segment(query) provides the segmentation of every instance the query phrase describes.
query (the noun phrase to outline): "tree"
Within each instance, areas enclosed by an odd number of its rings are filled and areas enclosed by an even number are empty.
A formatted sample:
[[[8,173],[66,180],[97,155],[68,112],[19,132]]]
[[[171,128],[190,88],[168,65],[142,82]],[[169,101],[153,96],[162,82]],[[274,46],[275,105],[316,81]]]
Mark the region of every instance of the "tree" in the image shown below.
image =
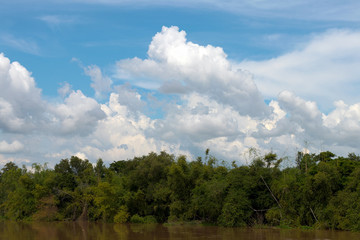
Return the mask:
[[[218,223],[223,226],[230,227],[236,227],[240,226],[243,227],[249,224],[252,213],[251,207],[251,203],[248,198],[246,193],[243,189],[231,188],[224,202],[221,212],[221,214],[218,219]]]
[[[107,170],[104,164],[102,159],[100,157],[97,161],[96,165],[94,169],[96,177],[98,182],[105,177],[106,170]]]

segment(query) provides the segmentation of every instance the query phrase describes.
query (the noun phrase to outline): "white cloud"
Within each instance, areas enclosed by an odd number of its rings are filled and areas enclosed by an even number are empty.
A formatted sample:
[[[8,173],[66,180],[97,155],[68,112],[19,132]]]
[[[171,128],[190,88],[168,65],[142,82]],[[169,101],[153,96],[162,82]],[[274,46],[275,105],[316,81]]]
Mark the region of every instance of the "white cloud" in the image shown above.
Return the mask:
[[[129,85],[121,85],[115,87],[115,91],[117,94],[117,101],[122,105],[126,106],[133,112],[142,111],[146,104],[141,98],[141,95],[133,89],[131,89]]]
[[[121,103],[121,96],[117,93],[111,93],[108,104],[102,104],[102,109],[106,114],[106,118],[100,121],[95,131],[89,138],[93,139],[93,141],[86,143],[80,150],[93,159],[101,158],[100,157],[109,162],[124,159],[129,159],[138,156],[145,155],[152,151],[157,152],[164,150],[172,153],[183,154],[185,153],[189,155],[189,152],[180,149],[180,145],[168,143],[159,139],[159,136],[153,137],[145,135],[147,130],[155,128],[154,121],[144,115],[133,108],[131,108],[131,101],[127,106],[127,103]],[[135,92],[130,91],[130,95]]]
[[[90,76],[91,80],[92,81],[91,86],[95,91],[95,96],[98,98],[102,98],[103,94],[110,92],[112,83],[112,80],[108,77],[103,75],[101,70],[98,66],[94,65],[84,67],[84,71],[86,75]]]
[[[15,153],[20,151],[24,149],[24,145],[20,142],[16,140],[11,143],[9,143],[5,141],[0,141],[0,153]]]
[[[64,103],[51,107],[51,109],[53,116],[52,121],[50,125],[55,131],[64,134],[79,134],[84,136],[89,134],[93,131],[97,124],[99,120],[103,119],[105,115],[97,101],[91,98],[87,97],[79,90],[72,92],[64,101]]]
[[[274,98],[283,90],[290,90],[302,97],[314,100],[324,109],[329,110],[333,101],[342,100],[352,103],[360,102],[360,97],[358,93],[359,86],[360,66],[360,32],[348,30],[330,30],[323,34],[317,35],[302,48],[272,59],[263,61],[244,61],[238,65],[240,68],[248,70],[253,74],[261,92],[267,97]]]
[[[270,143],[278,149],[291,145],[301,150],[301,146],[308,148],[307,144],[309,143],[312,150],[317,149],[317,151],[336,149],[339,154],[347,154],[347,151],[357,152],[358,143],[360,140],[360,104],[347,105],[342,101],[335,102],[335,109],[326,115],[319,110],[316,103],[311,101],[307,101],[297,96],[293,93],[286,91],[280,94],[278,98],[279,104],[283,111],[287,112],[287,116],[279,119],[275,128],[269,130],[260,126],[259,131],[253,135],[259,139],[264,138],[268,138]]]
[[[27,159],[28,158],[16,157],[5,157],[4,155],[0,154],[0,166],[4,166],[6,163],[11,162],[12,162],[18,165],[19,166],[24,165],[22,164],[27,165],[31,165],[31,160]]]
[[[60,96],[64,98],[65,97],[70,93],[71,93],[72,89],[72,87],[69,83],[65,82],[66,83],[62,83],[60,88],[58,89],[58,93]]]
[[[96,100],[85,96],[80,90],[69,93],[62,103],[48,102],[42,99],[41,90],[36,87],[35,80],[31,77],[31,73],[18,62],[12,62],[2,54],[0,55],[0,129],[5,132],[9,133],[14,132],[24,134],[28,134],[34,131],[41,133],[56,133],[78,135],[86,135],[91,133],[99,120],[106,116],[105,115]],[[70,90],[70,86],[65,84],[60,93],[64,94]]]
[[[181,150],[187,150],[191,152],[193,156],[203,155],[205,149],[210,148],[213,155],[226,160],[237,160],[242,153],[249,147],[258,147],[257,140],[250,135],[256,132],[259,121],[246,115],[242,115],[231,107],[220,103],[202,94],[192,93],[182,97],[181,104],[177,104],[171,103],[167,108],[166,116],[162,119],[154,120],[154,127],[146,131],[147,136],[173,145],[179,146]]]
[[[40,55],[40,49],[38,45],[34,40],[30,39],[22,39],[18,37],[16,37],[10,34],[0,34],[0,42],[2,45],[9,46],[18,50],[28,53],[36,55]]]
[[[99,99],[103,99],[112,89],[112,84],[113,82],[110,77],[104,75],[99,67],[95,65],[84,66],[84,65],[81,60],[78,59],[74,57],[71,60],[71,62],[76,62],[79,66],[79,67],[83,69],[85,74],[86,75],[90,77],[92,83],[90,85],[95,91],[95,97]]]
[[[44,103],[41,98],[41,90],[36,87],[34,79],[31,77],[31,73],[27,71],[24,67],[17,62],[12,62],[1,53],[0,56],[0,120],[0,127],[3,131],[10,132],[30,131],[36,128],[36,123],[42,121],[41,116],[44,109]]]
[[[38,18],[42,21],[43,21],[53,27],[57,26],[61,24],[69,24],[73,23],[77,21],[77,18],[73,16],[55,15],[45,15]]]
[[[15,115],[14,109],[12,105],[4,99],[0,98],[0,121],[2,128],[6,131],[11,131],[15,132],[27,129],[25,120],[20,118]]]
[[[164,150],[176,154],[184,154],[192,156],[202,155],[207,148],[211,149],[211,154],[221,159],[246,161],[242,156],[249,147],[257,147],[263,152],[272,150],[283,156],[295,157],[295,152],[306,147],[312,151],[333,150],[338,154],[346,154],[350,151],[357,151],[357,144],[360,140],[360,103],[347,103],[347,101],[336,101],[328,113],[324,113],[318,106],[318,102],[303,96],[295,91],[282,91],[267,105],[263,104],[262,97],[250,75],[239,70],[239,66],[228,60],[223,50],[218,47],[198,45],[187,40],[185,32],[175,27],[165,28],[155,35],[149,47],[147,59],[125,59],[117,62],[117,75],[127,79],[130,83],[111,87],[111,80],[102,74],[101,69],[94,65],[86,68],[87,74],[93,78],[92,87],[100,93],[109,93],[108,102],[100,104],[96,99],[85,95],[81,90],[71,90],[71,86],[65,83],[59,92],[63,99],[56,98],[52,101],[44,101],[29,71],[0,54],[0,129],[4,134],[0,143],[0,153],[5,153],[6,157],[0,155],[0,161],[11,160],[11,155],[16,153],[18,158],[39,161],[39,155],[43,157],[41,161],[57,161],[61,158],[67,158],[74,154],[95,161],[100,157],[109,162]],[[358,46],[353,42],[358,38],[352,32],[333,31],[316,38],[299,51],[290,53],[283,56],[285,60],[273,59],[274,62],[280,61],[279,67],[273,70],[283,70],[287,66],[295,66],[300,57],[316,54],[315,62],[329,58],[324,64],[332,63],[339,51],[331,47],[337,36],[341,39],[349,35],[347,45]],[[160,97],[156,100],[162,103],[163,115],[153,119],[145,114],[148,108],[154,107],[150,98]],[[348,51],[347,47],[341,46],[346,61],[351,58],[356,62],[358,58]],[[140,90],[133,85],[153,89],[148,97],[149,91]],[[287,59],[296,59],[295,63],[286,62]],[[306,83],[310,87],[313,80]],[[259,67],[266,63],[260,62]]]
[[[149,47],[148,54],[148,58],[143,60],[138,58],[128,59],[117,62],[117,77],[131,80],[131,84],[146,88],[155,89],[159,88],[166,92],[169,88],[169,83],[177,82],[178,90],[171,88],[172,92],[185,93],[198,92],[196,93],[204,94],[220,103],[230,105],[243,114],[248,114],[252,116],[260,116],[265,114],[268,110],[255,84],[250,76],[240,70],[233,70],[232,66],[222,48],[209,45],[205,46],[201,46],[186,40],[186,33],[183,31],[179,31],[178,27],[163,27],[161,32],[155,35]]]
[[[92,156],[101,157],[107,160],[115,160],[120,157],[125,158],[129,158],[136,155],[140,155],[157,150],[153,140],[146,138],[143,133],[144,129],[151,127],[151,120],[142,114],[138,119],[138,120],[133,117],[127,106],[119,103],[119,95],[115,93],[111,93],[108,105],[103,103],[102,108],[107,117],[99,123],[99,124],[93,135],[96,140],[92,146],[85,146],[83,151]]]
[[[306,101],[297,96],[291,92],[285,91],[279,94],[278,100],[280,104],[290,116],[289,115],[289,120],[300,124],[302,128],[306,128],[310,132],[317,131],[321,130],[322,114],[319,110],[316,103],[312,101]]]
[[[78,152],[72,156],[75,156],[79,158],[84,160],[88,158],[87,157],[86,154],[81,152]]]
[[[242,115],[231,107],[210,99],[205,95],[194,93],[183,97],[183,101],[181,105],[174,106],[167,112],[167,116],[162,120],[157,120],[155,131],[153,134],[162,136],[163,139],[167,141],[176,141],[190,140],[189,144],[205,141],[213,138],[243,135],[256,130],[256,121],[247,116]]]
[[[335,104],[335,109],[327,115],[323,115],[323,125],[333,134],[332,138],[336,141],[337,145],[350,146],[354,148],[358,148],[358,142],[360,142],[360,103],[349,105],[346,104],[342,101],[336,101]],[[324,142],[328,142],[326,138]]]

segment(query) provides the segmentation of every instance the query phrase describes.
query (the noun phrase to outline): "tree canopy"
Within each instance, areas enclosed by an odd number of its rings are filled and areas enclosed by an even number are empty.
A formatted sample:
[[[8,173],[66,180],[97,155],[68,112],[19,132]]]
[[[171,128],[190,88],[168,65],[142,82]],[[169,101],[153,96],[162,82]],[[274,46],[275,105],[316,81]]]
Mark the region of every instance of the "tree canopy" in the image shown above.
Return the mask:
[[[164,152],[154,153],[128,160],[115,161],[107,167],[101,158],[94,164],[74,156],[69,159],[62,159],[53,169],[34,163],[30,171],[11,162],[4,165],[0,172],[0,219],[46,221],[98,221],[123,223],[127,222],[142,223],[156,222],[160,223],[169,222],[197,221],[231,227],[238,226],[252,226],[258,224],[297,226],[301,225],[344,230],[360,230],[360,157],[352,153],[345,157],[338,157],[328,151],[317,154],[306,154],[299,152],[295,159],[293,167],[280,168],[282,160],[273,151],[262,156],[254,155],[249,165],[236,166],[235,162],[230,166],[210,155],[207,148],[204,158],[199,157],[194,161],[188,161],[185,155],[175,156]]]

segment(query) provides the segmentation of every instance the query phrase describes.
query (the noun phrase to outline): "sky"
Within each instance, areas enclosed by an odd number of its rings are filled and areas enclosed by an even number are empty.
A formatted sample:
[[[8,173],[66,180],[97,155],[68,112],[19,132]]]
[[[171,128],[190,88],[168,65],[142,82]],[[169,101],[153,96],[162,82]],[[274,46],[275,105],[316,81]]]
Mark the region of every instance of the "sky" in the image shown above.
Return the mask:
[[[332,0],[309,1],[259,0],[185,0],[181,1],[167,0],[46,0],[0,0],[0,166],[12,161],[19,165],[29,166],[33,163],[48,164],[51,168],[62,159],[75,155],[95,163],[100,157],[107,163],[124,160],[154,152],[166,151],[177,156],[184,154],[191,160],[204,155],[207,148],[210,154],[228,163],[249,164],[249,149],[255,148],[262,154],[272,151],[287,159],[287,164],[293,164],[297,151],[309,151],[313,154],[329,150],[341,157],[353,152],[360,155],[360,13],[360,2],[353,0],[338,1]]]

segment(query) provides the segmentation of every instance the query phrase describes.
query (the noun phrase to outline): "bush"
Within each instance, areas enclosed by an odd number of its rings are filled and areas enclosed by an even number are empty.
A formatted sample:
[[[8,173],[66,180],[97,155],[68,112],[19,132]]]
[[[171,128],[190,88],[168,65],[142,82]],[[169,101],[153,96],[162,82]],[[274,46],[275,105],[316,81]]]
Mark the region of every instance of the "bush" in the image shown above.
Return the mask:
[[[282,210],[275,208],[277,209],[271,209],[267,211],[265,215],[266,219],[270,225],[275,226],[276,226],[280,225],[281,221],[281,213],[280,211]]]
[[[157,223],[157,221],[155,217],[151,215],[147,215],[149,216],[145,216],[144,219],[144,223],[148,224],[152,224]]]
[[[230,189],[229,193],[225,200],[222,210],[221,214],[218,219],[218,224],[225,227],[243,227],[247,225],[247,222],[251,214],[250,207],[249,209],[250,204],[245,192],[243,190],[235,189]]]
[[[142,217],[137,214],[133,215],[130,219],[130,222],[133,223],[144,223],[144,221],[145,221],[143,217]]]
[[[131,223],[149,224],[157,223],[157,221],[155,217],[151,215],[150,215],[143,217],[142,217],[137,214],[136,214],[132,216],[130,220]]]
[[[128,221],[129,215],[128,211],[127,210],[126,206],[121,206],[119,211],[114,217],[114,222],[117,223],[126,223]]]

